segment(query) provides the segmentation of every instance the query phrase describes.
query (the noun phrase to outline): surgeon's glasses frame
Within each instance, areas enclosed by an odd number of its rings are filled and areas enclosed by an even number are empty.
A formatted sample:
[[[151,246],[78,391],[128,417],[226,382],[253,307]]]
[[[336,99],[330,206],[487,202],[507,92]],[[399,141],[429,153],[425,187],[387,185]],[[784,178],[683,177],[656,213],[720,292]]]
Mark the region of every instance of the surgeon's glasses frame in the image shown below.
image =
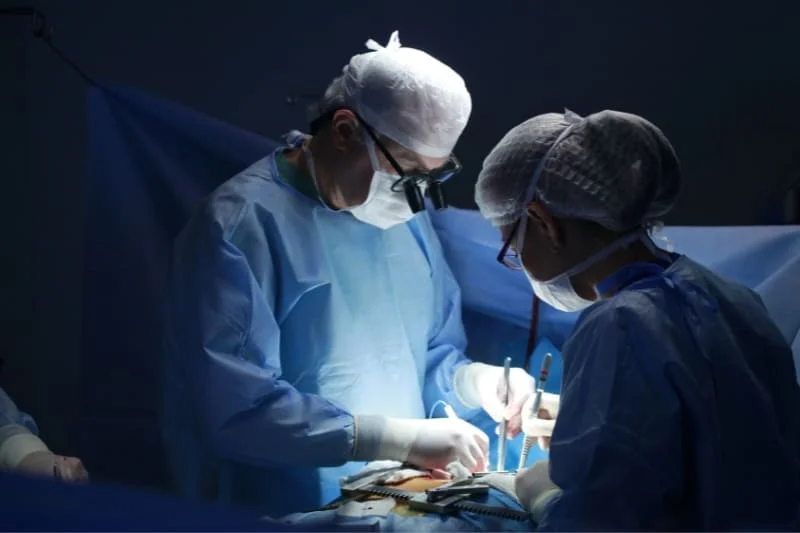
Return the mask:
[[[421,183],[426,184],[428,192],[434,206],[438,210],[447,208],[447,204],[442,185],[446,181],[461,171],[462,167],[457,158],[451,154],[449,160],[440,168],[427,172],[417,172],[410,174],[404,171],[396,160],[380,140],[370,125],[365,122],[355,111],[354,114],[365,128],[372,139],[394,169],[400,178],[392,184],[391,190],[399,193],[399,187],[402,187],[412,212],[416,213],[425,210],[423,195],[419,188]]]
[[[457,174],[462,170],[462,166],[457,158],[451,154],[449,160],[441,167],[432,171],[409,173],[403,170],[399,164],[380,140],[371,126],[365,121],[352,109],[344,107],[335,109],[325,114],[326,117],[331,116],[340,109],[347,109],[353,114],[366,130],[375,144],[385,157],[389,163],[397,173],[399,177],[391,186],[392,191],[399,192],[401,187],[404,192],[408,203],[413,213],[417,213],[426,210],[420,184],[427,184],[427,191],[435,208],[440,210],[448,207],[442,184]]]
[[[508,268],[514,270],[521,270],[523,267],[518,251],[511,247],[511,244],[514,240],[519,230],[521,223],[521,219],[515,222],[510,232],[496,258],[499,263]]]

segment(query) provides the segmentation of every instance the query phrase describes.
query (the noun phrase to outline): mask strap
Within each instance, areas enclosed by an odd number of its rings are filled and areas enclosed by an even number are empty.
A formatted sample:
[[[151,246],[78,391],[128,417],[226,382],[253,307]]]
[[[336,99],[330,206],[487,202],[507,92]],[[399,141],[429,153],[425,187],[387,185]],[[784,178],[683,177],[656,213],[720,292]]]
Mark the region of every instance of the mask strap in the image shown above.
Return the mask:
[[[633,232],[623,236],[597,252],[564,272],[559,276],[571,277],[583,271],[594,264],[604,259],[616,251],[627,246],[636,241],[645,238],[646,234],[644,229],[638,229]]]
[[[366,128],[363,128],[364,132],[364,138],[365,146],[367,150],[373,172],[382,172],[380,165],[380,160],[378,156],[378,151],[379,149],[374,139],[366,130]]]
[[[573,130],[583,120],[580,116],[566,109],[564,115],[564,120],[569,124],[549,147],[547,151],[538,164],[529,183],[525,193],[525,200],[523,204],[524,209],[518,230],[517,239],[517,250],[520,257],[522,256],[525,235],[527,228],[527,223],[528,219],[527,212],[527,207],[535,195],[536,187],[543,171],[546,163],[555,147],[559,145]]]

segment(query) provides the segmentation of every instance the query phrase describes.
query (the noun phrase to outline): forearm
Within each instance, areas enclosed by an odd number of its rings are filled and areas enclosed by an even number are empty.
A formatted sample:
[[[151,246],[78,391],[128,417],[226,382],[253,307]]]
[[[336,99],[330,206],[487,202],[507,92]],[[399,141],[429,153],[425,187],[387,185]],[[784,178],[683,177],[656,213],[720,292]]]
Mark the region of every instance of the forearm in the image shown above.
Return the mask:
[[[220,402],[214,402],[214,394],[203,395],[203,427],[218,456],[260,467],[279,466],[299,466],[310,467],[337,466],[353,459],[356,441],[354,417],[343,408],[316,395],[301,393],[280,379],[262,386],[265,393],[242,399],[241,409],[238,402],[228,404],[226,409],[221,409]]]

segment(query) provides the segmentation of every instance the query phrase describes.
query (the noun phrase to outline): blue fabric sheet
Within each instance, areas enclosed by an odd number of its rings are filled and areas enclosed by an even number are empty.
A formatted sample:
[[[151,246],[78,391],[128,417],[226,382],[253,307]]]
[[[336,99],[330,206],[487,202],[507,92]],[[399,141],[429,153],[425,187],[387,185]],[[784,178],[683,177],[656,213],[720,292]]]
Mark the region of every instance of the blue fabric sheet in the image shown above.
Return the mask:
[[[500,531],[508,532],[515,531],[533,531],[534,523],[529,520],[510,520],[498,517],[468,513],[460,513],[452,515],[431,514],[422,516],[416,515],[408,515],[392,512],[385,516],[372,516],[356,517],[338,516],[336,510],[326,510],[287,516],[281,520],[301,529],[306,527],[321,528],[337,527],[348,532],[356,528],[369,528],[373,531]],[[505,493],[492,488],[487,496],[480,500],[484,504],[500,508],[522,510],[521,505]]]
[[[94,478],[162,487],[167,484],[157,417],[158,396],[157,361],[162,349],[160,324],[166,276],[173,239],[201,199],[221,183],[271,151],[277,143],[186,109],[127,88],[91,88],[88,105],[90,137],[85,245],[83,331],[84,346],[82,400],[81,455]],[[501,243],[498,234],[473,211],[451,209],[434,214],[434,224],[453,272],[462,289],[465,324],[470,343],[467,354],[474,359],[496,364],[509,354],[518,365],[523,361],[531,308],[531,290],[522,273],[507,270],[494,260]],[[793,303],[800,292],[800,228],[787,226],[740,228],[668,228],[665,232],[679,250],[723,275],[755,289],[793,347],[796,359],[800,353],[800,310]],[[557,350],[572,330],[576,315],[562,314],[542,304],[539,327],[540,345],[531,367],[535,375],[544,352]],[[557,356],[548,390],[558,392],[560,361]],[[519,441],[509,446],[509,467],[516,463]],[[493,426],[485,416],[475,422],[494,436]]]
[[[166,482],[157,418],[157,358],[161,350],[160,320],[167,269],[173,240],[202,198],[218,185],[271,150],[275,143],[180,107],[125,89],[90,89],[88,102],[90,151],[89,156],[83,292],[83,367],[81,443],[80,453],[94,478],[161,486]]]
[[[250,512],[236,511],[174,499],[170,497],[115,487],[90,485],[84,486],[67,485],[48,480],[0,473],[0,531],[264,531],[286,531],[292,529],[283,523],[265,519]]]

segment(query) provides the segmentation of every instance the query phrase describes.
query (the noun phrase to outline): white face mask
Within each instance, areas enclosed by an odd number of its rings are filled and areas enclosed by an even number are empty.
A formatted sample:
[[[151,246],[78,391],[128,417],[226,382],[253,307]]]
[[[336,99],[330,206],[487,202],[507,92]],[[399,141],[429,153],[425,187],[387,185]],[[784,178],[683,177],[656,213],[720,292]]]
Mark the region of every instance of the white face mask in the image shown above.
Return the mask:
[[[571,277],[575,276],[620,248],[624,247],[635,241],[643,238],[643,232],[637,231],[621,238],[551,280],[544,282],[537,280],[523,269],[537,297],[544,302],[558,310],[565,312],[574,312],[581,311],[595,302],[588,300],[576,293],[571,281]]]
[[[579,311],[586,308],[594,302],[585,299],[576,293],[570,281],[569,276],[561,275],[548,282],[541,282],[532,277],[527,271],[523,269],[526,276],[536,296],[542,301],[558,310],[565,312],[570,312]]]
[[[361,221],[384,230],[398,224],[405,223],[414,216],[403,191],[396,192],[391,189],[392,185],[398,180],[399,176],[381,170],[374,143],[370,136],[365,140],[373,172],[369,191],[365,202],[358,206],[345,208],[341,211],[349,211],[355,217]],[[311,175],[317,189],[319,192],[319,186],[317,181],[313,156],[308,148],[304,147],[304,151]],[[327,204],[320,195],[320,199],[327,208]]]
[[[392,186],[400,176],[381,170],[376,151],[376,147],[373,138],[367,137],[366,143],[371,165],[373,169],[373,174],[368,195],[364,203],[355,207],[347,208],[355,217],[364,222],[384,230],[398,224],[405,223],[415,215],[409,205],[403,190],[393,191]]]

